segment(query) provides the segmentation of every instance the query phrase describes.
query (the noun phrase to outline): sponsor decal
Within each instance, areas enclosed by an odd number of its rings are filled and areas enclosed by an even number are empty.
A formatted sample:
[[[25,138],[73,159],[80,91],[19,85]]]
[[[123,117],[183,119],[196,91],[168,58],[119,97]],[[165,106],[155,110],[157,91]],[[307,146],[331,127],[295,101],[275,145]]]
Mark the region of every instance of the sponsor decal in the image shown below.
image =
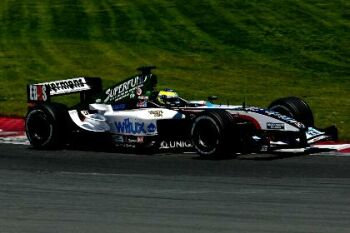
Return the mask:
[[[126,142],[130,144],[133,144],[137,143],[137,139],[133,137],[134,138],[126,137]]]
[[[116,143],[124,143],[125,141],[123,136],[121,135],[112,135],[112,137]]]
[[[256,113],[257,113],[273,117],[277,119],[279,119],[295,126],[299,128],[305,128],[304,124],[301,124],[303,123],[297,121],[292,118],[281,114],[277,112],[275,112],[263,109],[254,107],[253,107],[245,109]]]
[[[138,136],[137,139],[137,143],[144,143],[144,137],[142,136]]]
[[[85,78],[81,77],[82,78],[77,78],[65,80],[51,82],[47,82],[38,84],[39,85],[44,85],[50,88],[50,95],[56,95],[68,93],[73,92],[77,92],[81,91],[88,90],[90,89],[89,85],[87,85]]]
[[[147,133],[144,127],[145,123],[141,122],[133,122],[128,118],[126,119],[125,119],[121,122],[115,122],[115,125],[118,133],[137,134],[145,134]]]
[[[90,114],[89,113],[87,110],[83,110],[82,109],[81,114],[86,116]]]
[[[131,95],[131,93],[129,92],[135,93],[136,90],[141,88],[143,85],[147,80],[147,76],[137,76],[133,78],[128,80],[121,84],[116,86],[113,88],[107,89],[105,94],[107,95],[107,96],[104,101],[105,103],[111,101],[117,101],[121,99]],[[132,94],[133,96],[136,94]]]
[[[43,85],[29,85],[29,100],[32,101],[47,101],[48,99],[47,86]]]
[[[143,100],[141,100],[137,102],[136,107],[141,108],[147,107],[147,101]]]
[[[137,96],[141,96],[142,92],[142,89],[141,88],[137,88],[136,90],[136,94]]]
[[[155,117],[163,117],[163,111],[161,110],[150,110],[149,113],[150,114],[154,116]]]
[[[112,109],[115,111],[121,110],[125,110],[126,108],[126,104],[112,104]]]
[[[153,133],[156,131],[156,125],[154,123],[150,123],[147,128],[148,132]]]
[[[260,150],[262,152],[268,152],[269,148],[269,146],[267,145],[263,145]]]
[[[169,149],[186,148],[191,148],[193,147],[191,142],[188,140],[186,141],[162,141],[160,144],[160,149]]]
[[[317,130],[315,128],[309,127],[308,128],[308,132],[307,130],[306,135],[307,139],[308,139],[322,135],[326,134],[325,133]]]
[[[283,123],[278,123],[268,122],[266,123],[267,129],[285,129],[285,124]]]
[[[131,136],[133,137],[123,136],[125,137],[125,141],[124,142],[128,144],[139,144],[144,142],[144,137],[142,136],[136,136],[138,137]]]

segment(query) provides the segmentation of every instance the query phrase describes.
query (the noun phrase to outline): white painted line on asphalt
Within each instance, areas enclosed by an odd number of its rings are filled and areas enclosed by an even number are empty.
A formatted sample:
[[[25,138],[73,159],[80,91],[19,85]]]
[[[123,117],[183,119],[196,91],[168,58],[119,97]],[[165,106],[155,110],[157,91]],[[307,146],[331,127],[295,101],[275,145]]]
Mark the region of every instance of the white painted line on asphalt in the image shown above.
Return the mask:
[[[346,149],[350,148],[350,144],[337,144],[329,145],[325,145],[321,144],[323,145],[315,145],[311,146],[314,148],[325,149],[330,149],[339,150],[337,151]]]
[[[293,148],[291,149],[283,149],[275,150],[276,152],[287,153],[301,153],[305,152],[306,149],[304,148]]]
[[[0,137],[4,137],[13,136],[22,135],[25,133],[19,132],[17,132],[13,131],[15,132],[6,131],[4,132],[0,132]]]
[[[9,144],[25,145],[29,145],[30,144],[26,136],[17,136],[15,137],[6,137],[0,138],[0,143]]]
[[[344,153],[335,151],[333,152],[326,152],[315,154],[314,155],[328,156],[339,157],[349,157],[350,155],[350,153]]]

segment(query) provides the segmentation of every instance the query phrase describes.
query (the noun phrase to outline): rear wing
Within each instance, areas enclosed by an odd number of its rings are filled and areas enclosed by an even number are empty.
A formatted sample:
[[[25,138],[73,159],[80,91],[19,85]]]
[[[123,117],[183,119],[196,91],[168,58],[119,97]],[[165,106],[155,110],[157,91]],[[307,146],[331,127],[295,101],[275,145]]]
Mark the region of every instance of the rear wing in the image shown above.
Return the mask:
[[[75,93],[80,93],[81,101],[85,101],[89,97],[102,91],[102,83],[100,78],[96,77],[79,77],[70,79],[47,82],[35,84],[31,84],[27,85],[27,99],[28,103],[45,102],[49,102],[52,96],[65,95]]]

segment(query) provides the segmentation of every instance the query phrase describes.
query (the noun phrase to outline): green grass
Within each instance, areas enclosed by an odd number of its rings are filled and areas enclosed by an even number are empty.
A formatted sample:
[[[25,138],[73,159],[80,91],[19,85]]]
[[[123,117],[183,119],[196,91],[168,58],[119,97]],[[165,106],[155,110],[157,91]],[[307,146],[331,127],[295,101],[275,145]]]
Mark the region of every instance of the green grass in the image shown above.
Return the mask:
[[[106,87],[135,73],[135,68],[142,65],[153,64],[158,66],[159,87],[172,87],[186,98],[202,99],[214,94],[219,95],[222,102],[241,103],[245,98],[249,105],[267,106],[271,101],[279,97],[295,95],[306,99],[314,111],[317,125],[323,127],[334,123],[339,127],[342,139],[350,139],[350,2],[343,0],[259,0],[203,0],[199,1],[169,0],[98,0],[57,0],[43,1],[21,0],[2,0],[0,6],[0,115],[26,115],[26,83],[62,79],[78,76],[102,76]],[[74,100],[67,99],[63,100],[70,103]]]

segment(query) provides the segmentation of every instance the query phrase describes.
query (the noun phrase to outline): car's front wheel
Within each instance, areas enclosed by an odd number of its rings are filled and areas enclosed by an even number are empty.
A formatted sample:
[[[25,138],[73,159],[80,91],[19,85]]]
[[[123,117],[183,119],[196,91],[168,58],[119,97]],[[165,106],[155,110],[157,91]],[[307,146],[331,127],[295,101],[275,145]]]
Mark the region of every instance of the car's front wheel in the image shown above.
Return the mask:
[[[202,156],[209,157],[213,158],[229,154],[229,145],[230,137],[229,132],[232,125],[232,116],[228,112],[219,110],[221,111],[207,111],[201,114],[195,118],[192,126],[191,133],[191,137],[193,145],[197,152]]]

